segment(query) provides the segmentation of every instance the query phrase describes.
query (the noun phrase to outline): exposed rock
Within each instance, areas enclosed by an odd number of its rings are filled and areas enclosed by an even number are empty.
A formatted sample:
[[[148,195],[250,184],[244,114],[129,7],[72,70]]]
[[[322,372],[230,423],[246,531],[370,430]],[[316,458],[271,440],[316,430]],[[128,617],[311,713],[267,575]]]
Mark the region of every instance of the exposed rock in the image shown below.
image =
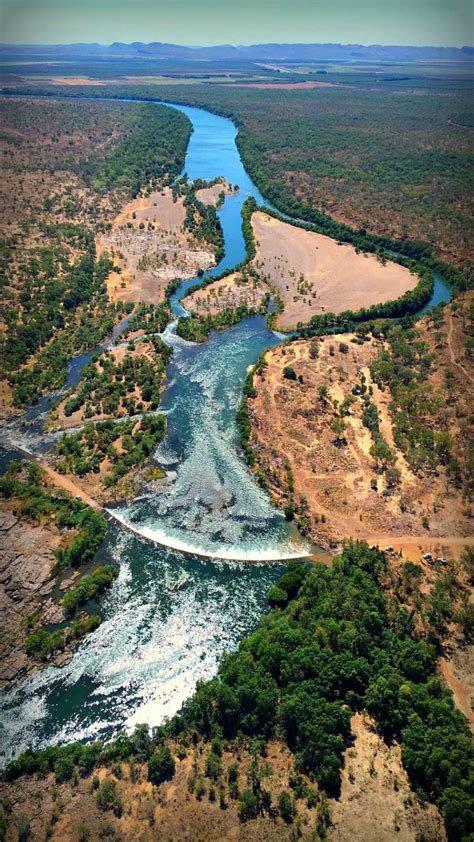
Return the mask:
[[[43,609],[43,597],[51,592],[55,584],[51,572],[55,549],[62,539],[59,533],[46,526],[32,524],[22,520],[5,508],[0,513],[0,687],[4,688],[36,667],[36,662],[25,654],[25,644],[29,631],[27,619]],[[64,619],[64,610],[51,599],[47,599],[43,623],[58,623]]]
[[[65,613],[63,607],[49,598],[42,606],[42,622],[45,624],[57,624],[63,622],[65,618]]]
[[[4,512],[0,512],[0,531],[7,531],[13,527],[16,524],[18,520],[12,512],[6,511]]]

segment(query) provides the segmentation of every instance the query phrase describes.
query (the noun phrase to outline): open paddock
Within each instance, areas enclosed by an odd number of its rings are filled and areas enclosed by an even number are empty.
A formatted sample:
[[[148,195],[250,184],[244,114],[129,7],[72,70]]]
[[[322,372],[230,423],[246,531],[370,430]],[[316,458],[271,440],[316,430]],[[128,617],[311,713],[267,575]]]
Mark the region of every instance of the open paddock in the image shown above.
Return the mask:
[[[341,244],[327,236],[301,229],[259,211],[252,215],[252,226],[256,244],[256,255],[252,264],[263,280],[268,282],[280,295],[284,303],[284,311],[279,315],[278,326],[287,329],[309,321],[312,316],[329,312],[338,313],[348,310],[356,311],[366,307],[398,298],[415,287],[418,281],[417,276],[398,264],[388,261],[384,265],[375,255],[359,253],[351,245]]]

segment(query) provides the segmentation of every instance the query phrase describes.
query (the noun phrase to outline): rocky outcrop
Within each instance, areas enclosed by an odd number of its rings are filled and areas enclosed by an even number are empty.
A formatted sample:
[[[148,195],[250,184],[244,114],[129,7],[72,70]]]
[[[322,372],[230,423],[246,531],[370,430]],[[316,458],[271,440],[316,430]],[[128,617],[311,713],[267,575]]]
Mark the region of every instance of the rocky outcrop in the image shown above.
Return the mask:
[[[42,623],[60,623],[64,618],[63,609],[50,596],[55,584],[51,571],[54,558],[54,549],[60,544],[60,536],[47,526],[36,526],[19,519],[12,511],[4,510],[0,513],[0,687],[4,688],[34,668],[36,663],[26,655],[24,646],[28,633],[28,619],[41,609]]]

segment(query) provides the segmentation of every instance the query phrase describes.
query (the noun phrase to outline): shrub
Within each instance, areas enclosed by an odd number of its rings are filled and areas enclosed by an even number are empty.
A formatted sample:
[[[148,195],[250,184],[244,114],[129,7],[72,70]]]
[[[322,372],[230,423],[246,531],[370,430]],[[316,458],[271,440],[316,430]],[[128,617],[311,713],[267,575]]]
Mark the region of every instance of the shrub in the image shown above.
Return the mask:
[[[221,774],[221,762],[219,756],[215,754],[211,751],[206,757],[205,766],[205,775],[211,779],[217,781]]]
[[[148,780],[157,786],[167,780],[171,780],[175,772],[175,762],[171,754],[167,745],[163,745],[158,751],[151,756],[148,762]]]
[[[104,810],[111,809],[117,817],[121,816],[123,811],[123,802],[116,790],[116,783],[111,778],[107,777],[98,788],[96,794],[97,805]]]
[[[251,790],[245,789],[241,794],[239,800],[239,805],[238,809],[239,813],[239,819],[244,822],[257,817],[259,809],[258,799]]]
[[[60,756],[56,761],[54,767],[55,777],[57,784],[71,779],[75,770],[75,766],[72,758],[67,756]]]
[[[25,842],[30,836],[31,832],[31,828],[30,821],[25,817],[20,817],[17,826],[18,842]]]
[[[284,821],[289,824],[293,821],[294,815],[294,806],[293,801],[289,793],[285,791],[280,793],[278,800],[278,805],[280,814]]]
[[[288,596],[287,592],[280,587],[276,585],[269,590],[268,594],[268,598],[269,604],[273,607],[280,607],[285,605],[288,601]]]

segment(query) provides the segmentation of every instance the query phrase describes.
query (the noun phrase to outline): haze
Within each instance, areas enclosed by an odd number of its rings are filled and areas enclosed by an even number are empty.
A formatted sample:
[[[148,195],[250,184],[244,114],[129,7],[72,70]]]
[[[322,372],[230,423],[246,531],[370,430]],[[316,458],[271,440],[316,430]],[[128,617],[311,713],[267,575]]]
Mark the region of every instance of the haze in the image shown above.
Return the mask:
[[[105,0],[83,0],[79,3],[56,0],[1,0],[0,5],[0,40],[9,43],[55,43],[132,41],[136,40],[169,42],[189,45],[236,44],[250,44],[270,42],[332,42],[374,44],[461,46],[472,43],[473,21],[473,6],[469,0],[400,0],[395,4],[390,0],[367,0],[357,3],[352,0],[292,0],[241,0],[237,3],[218,0],[203,0],[198,4],[192,0]]]

